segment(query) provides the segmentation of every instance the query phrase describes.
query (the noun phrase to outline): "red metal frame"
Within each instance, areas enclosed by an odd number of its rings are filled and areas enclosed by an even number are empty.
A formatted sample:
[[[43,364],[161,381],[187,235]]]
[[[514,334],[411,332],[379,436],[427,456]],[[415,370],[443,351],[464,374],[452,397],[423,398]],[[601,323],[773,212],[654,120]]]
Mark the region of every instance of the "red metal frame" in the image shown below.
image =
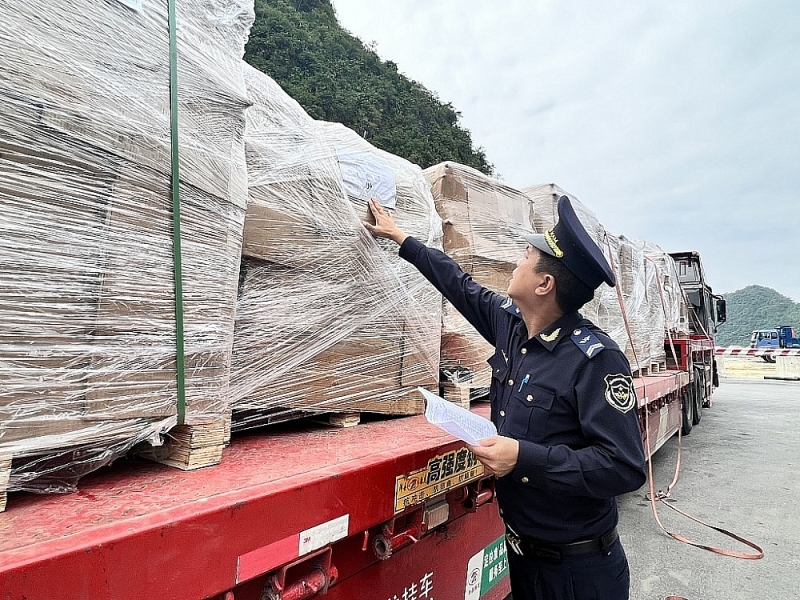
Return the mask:
[[[282,588],[302,579],[319,582],[317,571],[342,582],[379,562],[370,543],[389,524],[397,532],[414,522],[424,508],[423,504],[395,513],[396,477],[424,468],[432,458],[464,447],[420,417],[405,418],[401,427],[395,420],[366,423],[344,431],[294,425],[239,437],[225,451],[221,465],[187,473],[135,459],[83,478],[79,493],[62,496],[11,495],[6,513],[0,513],[0,586],[4,600],[68,599],[121,600],[149,597],[182,600],[221,596],[252,579],[262,588],[268,576]],[[450,528],[470,512],[480,510],[476,505],[493,497],[486,484],[475,480],[466,487],[454,487],[438,497],[447,499]],[[338,522],[347,538],[333,540],[332,555],[320,562],[318,555],[300,556],[301,533],[324,526],[317,538],[325,536],[324,524]],[[497,531],[502,525],[494,505],[484,507],[482,516]],[[475,410],[487,416],[488,405]],[[444,589],[435,597],[445,598]]]
[[[690,382],[689,372],[672,370],[661,374],[642,377],[633,379],[638,401],[641,432],[646,448],[649,444],[650,455],[654,453],[675,433],[681,425],[681,397]]]

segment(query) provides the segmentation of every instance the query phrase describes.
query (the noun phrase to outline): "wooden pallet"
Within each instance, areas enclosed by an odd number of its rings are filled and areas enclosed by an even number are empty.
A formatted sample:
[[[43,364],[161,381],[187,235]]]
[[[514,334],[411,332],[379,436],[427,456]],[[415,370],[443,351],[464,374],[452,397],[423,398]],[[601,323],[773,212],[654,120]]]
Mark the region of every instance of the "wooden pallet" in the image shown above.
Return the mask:
[[[667,370],[667,366],[666,361],[660,361],[647,364],[631,371],[634,378],[642,377],[662,373]]]
[[[7,503],[7,492],[10,479],[11,469],[11,458],[0,458],[0,512],[4,511]]]
[[[183,470],[192,470],[221,463],[223,449],[226,444],[226,432],[230,432],[230,420],[228,416],[221,416],[217,418],[207,418],[192,424],[187,424],[174,427],[166,435],[166,442],[161,446],[154,447],[138,446],[135,453],[144,458]]]
[[[666,369],[666,360],[651,363],[650,368],[650,375],[654,374],[663,373]]]
[[[458,384],[448,382],[440,383],[440,396],[446,400],[468,409],[472,401],[487,398],[489,393],[489,388],[485,386],[475,386],[469,382]]]
[[[350,412],[348,413],[327,413],[314,418],[313,421],[338,428],[345,428],[357,426],[361,421],[361,412]]]

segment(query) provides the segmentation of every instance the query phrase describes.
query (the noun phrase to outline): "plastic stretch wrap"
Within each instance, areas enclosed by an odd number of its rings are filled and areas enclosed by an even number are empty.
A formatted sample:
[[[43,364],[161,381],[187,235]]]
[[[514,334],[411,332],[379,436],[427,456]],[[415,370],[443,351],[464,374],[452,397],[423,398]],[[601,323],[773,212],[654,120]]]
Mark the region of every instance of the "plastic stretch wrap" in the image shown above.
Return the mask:
[[[625,353],[634,371],[665,360],[664,342],[668,332],[679,335],[688,335],[685,299],[677,279],[674,260],[656,245],[645,241],[632,242],[623,236],[616,236],[606,231],[595,215],[575,197],[554,184],[545,184],[523,189],[534,207],[534,222],[539,232],[552,228],[557,220],[557,201],[563,195],[568,196],[580,221],[601,249],[616,273],[625,310],[624,317],[616,289],[602,284],[595,292],[595,298],[581,310],[584,315],[606,331]]]
[[[648,304],[646,267],[641,247],[623,236],[619,236],[614,240],[617,251],[617,275],[625,307],[625,312],[629,329],[621,343],[617,340],[630,362],[633,371],[650,364],[651,324],[649,320],[652,312]],[[664,332],[663,327],[658,329],[663,347]]]
[[[672,336],[685,337],[690,334],[688,318],[688,308],[684,294],[679,282],[676,265],[671,256],[654,243],[640,240],[646,262],[652,262],[657,270],[659,280],[654,287],[653,295],[659,294],[651,303],[661,308],[664,315],[664,328],[669,331]]]
[[[160,441],[160,435],[176,423],[176,334],[172,228],[168,15],[165,1],[74,0],[55,2],[1,0],[3,25],[0,36],[0,250],[0,456],[14,459],[8,490],[63,491],[72,488],[81,475],[106,464],[141,440]],[[246,94],[240,63],[253,15],[252,0],[177,0],[178,64],[187,423],[218,417],[226,412],[235,304],[247,192],[244,134]]]
[[[523,256],[526,246],[523,236],[534,232],[531,222],[531,204],[523,193],[488,177],[476,170],[456,163],[442,163],[424,170],[425,176],[431,185],[439,214],[443,219],[444,251],[478,282],[498,293],[505,294],[517,261]],[[443,309],[442,348],[442,372],[454,382],[468,381],[472,387],[489,387],[491,372],[486,362],[494,350],[446,300]]]
[[[429,245],[441,247],[441,225],[429,190],[418,166],[378,150],[344,126],[315,121],[268,76],[245,66],[247,86],[253,105],[247,113],[246,145],[249,180],[249,198],[243,247],[244,256],[235,330],[231,395],[235,429],[289,419],[299,414],[333,412],[417,413],[422,410],[422,397],[414,388],[420,384],[434,389],[438,384],[441,297],[411,265],[398,257],[395,243],[374,239],[363,226],[369,196],[377,196],[385,206],[394,204],[393,215],[404,230]]]

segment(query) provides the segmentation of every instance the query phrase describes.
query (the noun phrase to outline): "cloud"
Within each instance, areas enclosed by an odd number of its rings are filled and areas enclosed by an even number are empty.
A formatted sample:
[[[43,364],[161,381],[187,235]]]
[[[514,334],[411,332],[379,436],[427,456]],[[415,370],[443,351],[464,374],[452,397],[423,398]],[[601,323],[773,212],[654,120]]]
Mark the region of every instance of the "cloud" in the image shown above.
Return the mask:
[[[462,112],[462,121],[509,185],[520,187],[552,180],[581,198],[612,232],[648,239],[668,250],[695,249],[703,254],[709,279],[717,291],[732,291],[750,284],[766,285],[800,302],[800,192],[800,36],[796,35],[800,3],[753,0],[661,3],[651,0],[635,3],[616,1],[597,3],[511,1],[497,4],[474,1],[333,0],[342,24],[363,39],[375,39],[380,55],[397,63],[401,72],[431,89]]]

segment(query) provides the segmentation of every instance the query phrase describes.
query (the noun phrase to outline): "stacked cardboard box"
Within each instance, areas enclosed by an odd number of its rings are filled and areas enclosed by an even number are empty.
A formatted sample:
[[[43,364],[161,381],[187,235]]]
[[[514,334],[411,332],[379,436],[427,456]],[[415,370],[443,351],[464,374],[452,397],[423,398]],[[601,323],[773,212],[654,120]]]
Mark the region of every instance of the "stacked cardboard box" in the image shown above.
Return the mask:
[[[624,352],[634,371],[649,367],[654,363],[663,363],[665,359],[664,339],[667,334],[686,334],[686,305],[671,257],[656,245],[645,241],[631,241],[623,236],[616,236],[606,231],[593,212],[572,195],[555,184],[545,184],[525,188],[524,192],[530,199],[534,208],[534,222],[539,232],[552,228],[557,220],[557,201],[563,195],[569,197],[579,219],[609,261],[617,277],[618,290],[602,284],[596,291],[594,299],[580,311],[609,334]]]
[[[427,168],[424,173],[432,188],[437,210],[443,221],[444,251],[479,283],[498,293],[505,294],[517,261],[524,255],[526,243],[522,235],[533,232],[531,203],[524,194],[469,167],[450,162]],[[442,348],[442,371],[454,383],[469,382],[472,387],[485,387],[489,385],[491,373],[486,362],[493,352],[492,346],[477,333],[449,302],[445,302],[443,309]]]
[[[244,256],[235,330],[231,396],[235,428],[288,419],[304,413],[369,412],[400,414],[421,412],[422,396],[414,390],[417,385],[435,386],[438,381],[440,297],[411,266],[398,258],[396,244],[374,239],[363,226],[367,199],[374,195],[392,210],[400,226],[430,245],[440,244],[441,226],[420,170],[406,161],[377,150],[349,129],[313,120],[270,77],[245,66],[246,79],[253,106],[248,110],[246,136],[250,194],[243,244]]]
[[[5,13],[0,48],[5,60],[0,70],[0,338],[0,455],[14,458],[8,489],[70,489],[80,475],[108,463],[141,440],[160,441],[160,436],[175,424],[177,403],[175,291],[171,171],[168,19],[166,3],[149,0],[138,2],[71,0],[64,2],[17,2]],[[178,0],[178,73],[181,221],[186,362],[187,422],[205,422],[225,414],[242,230],[247,194],[243,115],[248,104],[240,63],[253,15],[252,0]]]

